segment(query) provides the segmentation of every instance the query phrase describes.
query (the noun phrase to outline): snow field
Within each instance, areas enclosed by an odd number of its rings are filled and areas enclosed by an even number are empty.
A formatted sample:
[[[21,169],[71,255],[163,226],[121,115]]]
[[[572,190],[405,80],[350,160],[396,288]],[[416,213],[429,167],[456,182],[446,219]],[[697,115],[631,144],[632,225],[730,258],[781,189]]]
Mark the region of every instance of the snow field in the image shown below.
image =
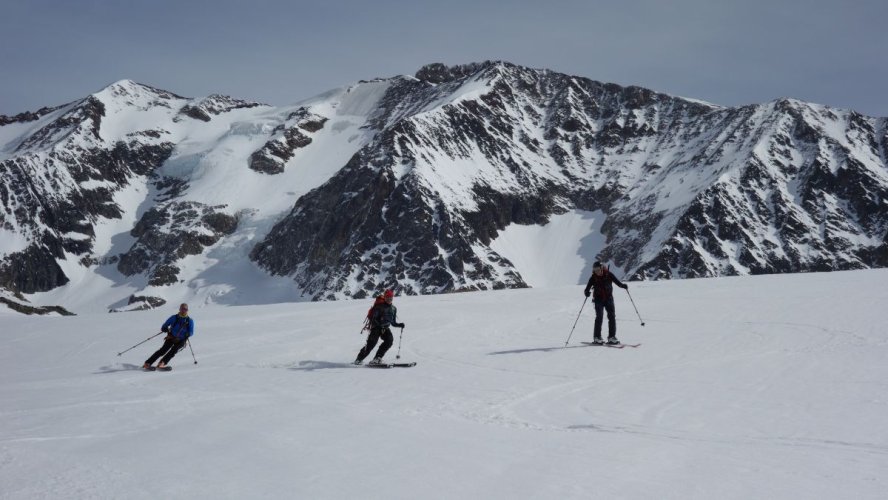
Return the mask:
[[[559,215],[553,215],[547,225],[526,225],[512,224],[505,228],[491,244],[490,248],[510,260],[528,285],[535,288],[557,286],[563,286],[567,284],[585,284],[588,280],[597,250],[605,246],[605,239],[601,232],[601,228],[606,216],[600,211],[593,212],[575,210]],[[610,269],[619,276],[623,274],[613,265]]]
[[[562,348],[582,302],[581,286],[396,298],[400,320],[405,322],[401,359],[420,363],[412,369],[373,370],[350,365],[364,338],[357,333],[370,301],[192,308],[197,330],[193,344],[199,364],[194,366],[188,349],[177,355],[170,373],[144,373],[137,368],[160,344],[160,336],[117,358],[116,353],[152,335],[173,310],[62,318],[0,317],[0,498],[504,498],[884,498],[888,467],[888,431],[885,426],[888,340],[884,332],[887,270],[632,283],[629,288],[647,325],[641,327],[624,291],[617,290],[618,335],[625,342],[642,342],[638,350],[579,346],[592,337],[592,306],[587,303],[570,345]],[[395,345],[385,359],[395,361],[400,330],[395,330]]]

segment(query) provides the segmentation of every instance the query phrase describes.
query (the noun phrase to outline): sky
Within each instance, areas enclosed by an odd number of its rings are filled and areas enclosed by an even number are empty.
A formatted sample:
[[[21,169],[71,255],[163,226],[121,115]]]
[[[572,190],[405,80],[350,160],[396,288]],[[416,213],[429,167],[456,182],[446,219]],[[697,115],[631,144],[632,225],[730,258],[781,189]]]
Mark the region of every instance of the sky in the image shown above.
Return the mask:
[[[190,97],[220,93],[276,105],[290,104],[361,79],[413,73],[426,63],[458,64],[497,59],[623,85],[634,85],[729,106],[763,102],[785,96],[855,110],[871,116],[888,116],[888,28],[888,1],[796,1],[752,0],[728,2],[693,0],[560,1],[418,0],[210,1],[0,0],[0,114],[11,115],[82,98],[117,80],[127,78]]]

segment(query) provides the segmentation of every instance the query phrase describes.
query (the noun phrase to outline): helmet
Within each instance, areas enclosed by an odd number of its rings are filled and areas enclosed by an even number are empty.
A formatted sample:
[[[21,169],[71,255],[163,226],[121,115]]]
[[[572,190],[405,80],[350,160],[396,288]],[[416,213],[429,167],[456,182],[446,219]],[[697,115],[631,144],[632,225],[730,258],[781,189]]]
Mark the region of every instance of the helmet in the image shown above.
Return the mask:
[[[386,289],[383,295],[386,299],[395,297],[394,296],[394,292],[390,289]]]

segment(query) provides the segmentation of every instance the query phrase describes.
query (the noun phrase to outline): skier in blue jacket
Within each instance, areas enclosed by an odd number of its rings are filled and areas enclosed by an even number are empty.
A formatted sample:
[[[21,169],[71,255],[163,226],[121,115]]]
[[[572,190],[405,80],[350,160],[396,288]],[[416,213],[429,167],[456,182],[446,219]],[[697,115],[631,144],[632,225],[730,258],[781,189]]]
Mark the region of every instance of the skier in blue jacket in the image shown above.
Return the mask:
[[[157,369],[164,369],[179,350],[184,348],[189,337],[194,334],[194,320],[188,316],[188,305],[184,303],[180,305],[178,314],[170,316],[162,326],[161,330],[167,333],[162,347],[149,357],[143,365],[143,369],[150,370],[155,369],[151,366],[156,360],[162,356],[161,362],[157,365]]]

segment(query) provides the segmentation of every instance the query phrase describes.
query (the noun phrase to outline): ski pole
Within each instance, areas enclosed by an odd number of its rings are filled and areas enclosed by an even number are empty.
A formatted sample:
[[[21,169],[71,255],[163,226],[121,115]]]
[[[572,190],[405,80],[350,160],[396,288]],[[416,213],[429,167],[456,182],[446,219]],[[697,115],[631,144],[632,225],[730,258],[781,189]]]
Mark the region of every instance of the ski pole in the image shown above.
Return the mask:
[[[630,293],[629,294],[628,288],[625,289],[629,297],[631,302],[639,319],[641,323],[641,326],[645,326],[645,322],[643,321],[633,300]]]
[[[399,341],[398,350],[396,355],[396,359],[400,359],[401,341],[403,334],[403,332],[404,328],[402,327],[400,328]]]
[[[123,351],[118,353],[117,355],[120,356],[124,353],[127,352],[159,335],[166,333],[162,331],[158,333],[133,346]]]
[[[571,330],[570,334],[565,343],[565,347],[567,346],[580,317],[582,311],[588,299],[588,295],[584,300],[584,301],[579,312],[576,320]]]
[[[194,364],[198,364],[198,363],[194,354],[193,348],[192,347],[190,343],[190,339],[186,339],[186,341],[188,344],[190,350],[194,361]]]

